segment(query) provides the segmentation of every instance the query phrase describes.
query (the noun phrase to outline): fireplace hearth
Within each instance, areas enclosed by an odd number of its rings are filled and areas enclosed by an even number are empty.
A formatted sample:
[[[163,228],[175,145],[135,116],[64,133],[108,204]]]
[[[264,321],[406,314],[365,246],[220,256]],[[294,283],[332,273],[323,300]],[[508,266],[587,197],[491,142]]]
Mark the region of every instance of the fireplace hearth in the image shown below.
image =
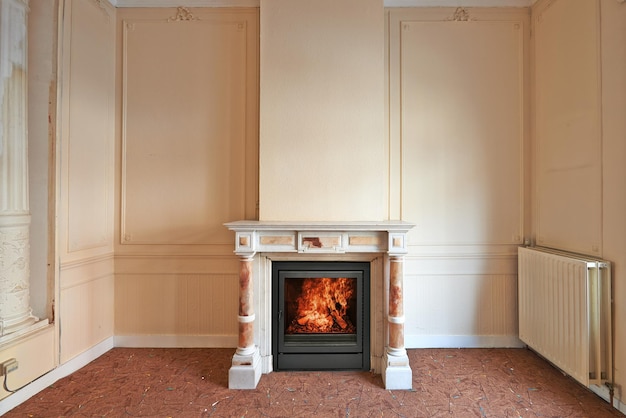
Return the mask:
[[[272,321],[274,325],[272,339],[274,370],[370,370],[369,335],[369,296],[370,264],[357,262],[333,262],[303,261],[301,262],[273,262],[272,267]]]

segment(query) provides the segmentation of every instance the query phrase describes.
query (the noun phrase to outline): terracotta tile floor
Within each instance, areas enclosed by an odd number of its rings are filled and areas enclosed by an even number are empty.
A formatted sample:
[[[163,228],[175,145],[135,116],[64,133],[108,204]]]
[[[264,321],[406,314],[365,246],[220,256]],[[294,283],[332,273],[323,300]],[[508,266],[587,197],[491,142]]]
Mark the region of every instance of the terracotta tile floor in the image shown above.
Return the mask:
[[[408,391],[389,391],[384,389],[380,375],[364,372],[278,372],[263,375],[256,390],[228,390],[227,380],[233,349],[141,349],[115,348],[73,374],[57,382],[6,414],[5,417],[92,417],[96,416],[121,417],[440,417],[625,417],[606,402],[570,378],[565,376],[531,351],[523,349],[430,349],[408,350],[413,372],[413,389]]]

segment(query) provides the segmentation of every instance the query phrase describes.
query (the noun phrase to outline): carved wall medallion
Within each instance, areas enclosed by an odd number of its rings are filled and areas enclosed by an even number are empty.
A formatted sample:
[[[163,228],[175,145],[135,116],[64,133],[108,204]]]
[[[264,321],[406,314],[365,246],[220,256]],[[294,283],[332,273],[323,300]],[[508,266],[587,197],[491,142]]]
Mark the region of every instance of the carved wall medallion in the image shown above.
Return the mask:
[[[168,22],[194,21],[199,20],[199,18],[195,17],[188,8],[181,6],[177,8],[177,12],[175,16],[172,16],[168,18]]]
[[[470,16],[468,11],[466,9],[462,7],[458,7],[450,18],[446,19],[449,21],[464,22],[470,21],[472,20]]]
[[[92,0],[92,1],[99,9],[108,21],[111,17],[109,10],[105,4],[106,3],[110,5],[107,0]]]

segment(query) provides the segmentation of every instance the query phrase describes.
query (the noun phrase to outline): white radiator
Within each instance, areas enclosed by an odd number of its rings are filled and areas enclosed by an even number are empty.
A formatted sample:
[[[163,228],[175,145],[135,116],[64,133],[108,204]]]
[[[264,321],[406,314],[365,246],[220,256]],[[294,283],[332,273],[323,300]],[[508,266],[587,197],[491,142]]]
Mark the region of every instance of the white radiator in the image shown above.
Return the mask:
[[[537,247],[518,249],[518,261],[519,336],[521,340],[564,372],[586,386],[599,385],[611,380],[612,362],[611,266],[609,262],[580,255]]]

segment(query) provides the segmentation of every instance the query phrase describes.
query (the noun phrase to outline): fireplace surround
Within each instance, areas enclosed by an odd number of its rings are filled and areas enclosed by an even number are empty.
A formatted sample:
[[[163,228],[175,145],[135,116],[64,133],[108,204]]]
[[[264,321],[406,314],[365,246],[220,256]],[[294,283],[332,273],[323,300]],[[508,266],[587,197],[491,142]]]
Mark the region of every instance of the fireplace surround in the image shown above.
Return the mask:
[[[369,298],[370,302],[369,329],[370,362],[372,371],[381,374],[386,389],[412,389],[412,373],[404,345],[403,259],[407,251],[406,233],[415,225],[402,221],[362,222],[291,222],[242,220],[224,224],[235,233],[235,253],[240,257],[239,280],[238,344],[229,373],[229,389],[255,389],[262,374],[274,371],[273,330],[277,325],[272,313],[274,295],[272,288],[272,265],[283,262],[362,262],[370,265]]]

